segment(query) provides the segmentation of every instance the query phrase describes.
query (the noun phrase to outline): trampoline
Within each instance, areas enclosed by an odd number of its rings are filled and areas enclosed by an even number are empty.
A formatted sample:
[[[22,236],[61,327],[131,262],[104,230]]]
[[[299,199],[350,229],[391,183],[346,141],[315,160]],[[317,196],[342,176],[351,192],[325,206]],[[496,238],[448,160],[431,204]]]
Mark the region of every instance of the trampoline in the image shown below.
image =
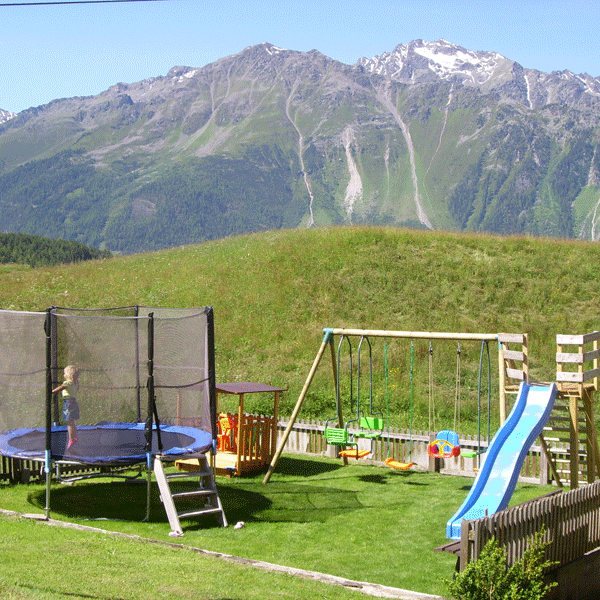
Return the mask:
[[[50,514],[51,480],[61,469],[53,469],[53,462],[83,465],[81,473],[108,473],[145,463],[150,490],[153,458],[159,455],[172,462],[180,457],[198,456],[216,449],[216,405],[213,307],[181,309],[135,306],[101,309],[79,309],[52,307],[41,313],[0,310],[0,453],[20,467],[20,461],[43,461],[46,484],[46,516]],[[79,373],[76,396],[81,411],[76,420],[77,441],[67,449],[68,431],[62,409],[62,398],[54,391],[63,381],[66,366],[75,367]]]
[[[51,437],[51,451],[53,459],[102,466],[120,466],[131,465],[143,462],[147,460],[145,429],[145,423],[100,423],[93,426],[78,426],[78,440],[71,448],[67,449],[68,434],[66,426],[57,426],[52,428]],[[207,452],[212,448],[212,432],[195,428],[170,425],[160,425],[159,429],[162,449],[158,445],[158,433],[155,426],[153,430],[151,454],[176,457]],[[33,428],[16,429],[0,435],[0,454],[14,458],[44,461],[45,457],[46,441],[46,429],[42,428]]]

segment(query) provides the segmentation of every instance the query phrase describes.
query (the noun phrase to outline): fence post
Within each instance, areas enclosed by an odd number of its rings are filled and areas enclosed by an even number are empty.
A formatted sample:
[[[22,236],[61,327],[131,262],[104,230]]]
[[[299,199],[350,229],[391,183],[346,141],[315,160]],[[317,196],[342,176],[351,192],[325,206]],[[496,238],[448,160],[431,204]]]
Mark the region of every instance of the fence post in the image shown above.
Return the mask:
[[[429,455],[428,468],[429,471],[439,473],[440,471],[440,467],[441,459]],[[429,443],[434,442],[436,438],[436,434],[433,432],[429,432]]]
[[[469,539],[470,535],[470,522],[467,520],[463,520],[461,524],[460,552],[459,557],[459,568],[461,572],[465,569],[471,558],[471,547],[472,541]]]
[[[541,485],[546,485],[550,483],[549,471],[549,467],[548,460],[545,453],[541,448],[539,456],[539,480]]]

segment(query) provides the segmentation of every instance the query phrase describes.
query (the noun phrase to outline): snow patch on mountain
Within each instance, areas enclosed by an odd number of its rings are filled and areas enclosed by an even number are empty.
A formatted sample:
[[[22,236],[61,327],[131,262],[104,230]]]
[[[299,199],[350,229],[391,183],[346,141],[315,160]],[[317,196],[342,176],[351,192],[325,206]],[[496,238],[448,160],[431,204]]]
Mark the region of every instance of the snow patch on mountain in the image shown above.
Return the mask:
[[[269,55],[273,56],[285,51],[285,49],[283,48],[278,47],[268,43],[263,43],[263,46],[265,50]]]
[[[421,47],[415,47],[414,52],[427,60],[429,68],[442,78],[452,75],[460,74],[480,84],[490,79],[501,61],[508,60],[499,54],[490,52],[475,52],[466,50],[448,43],[426,43]]]
[[[393,79],[404,81],[416,82],[434,74],[441,79],[453,79],[458,76],[466,83],[470,82],[474,85],[482,85],[491,79],[497,71],[507,65],[511,65],[512,61],[495,52],[475,52],[453,44],[445,40],[441,39],[435,42],[428,42],[421,40],[415,40],[406,45],[398,45],[392,53],[387,52],[371,59],[362,58],[358,61],[358,65],[373,73],[384,74]]]
[[[15,117],[16,115],[17,114],[1,109],[0,110],[0,124],[5,122]]]

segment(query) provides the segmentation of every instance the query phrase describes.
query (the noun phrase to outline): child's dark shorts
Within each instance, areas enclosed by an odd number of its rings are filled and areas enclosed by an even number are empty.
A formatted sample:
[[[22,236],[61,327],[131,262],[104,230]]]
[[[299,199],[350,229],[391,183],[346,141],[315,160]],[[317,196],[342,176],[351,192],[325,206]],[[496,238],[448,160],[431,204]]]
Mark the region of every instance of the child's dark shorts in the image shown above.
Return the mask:
[[[63,419],[65,422],[77,420],[80,418],[80,413],[78,404],[75,398],[68,398],[64,400],[62,412]]]

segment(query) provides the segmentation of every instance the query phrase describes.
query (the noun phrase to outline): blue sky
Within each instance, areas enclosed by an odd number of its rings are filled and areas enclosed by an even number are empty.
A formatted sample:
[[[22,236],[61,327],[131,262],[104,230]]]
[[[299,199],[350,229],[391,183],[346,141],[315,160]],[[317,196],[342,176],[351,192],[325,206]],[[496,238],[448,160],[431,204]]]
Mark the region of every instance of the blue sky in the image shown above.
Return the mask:
[[[415,39],[433,41],[442,38],[471,50],[485,50],[498,52],[526,67],[546,71],[569,69],[577,74],[586,72],[595,77],[600,76],[600,2],[596,0],[397,0],[169,0],[65,5],[9,6],[9,0],[0,0],[0,108],[16,112],[59,98],[97,94],[118,82],[129,83],[164,74],[174,65],[200,67],[224,56],[238,53],[247,46],[268,42],[290,50],[307,51],[315,49],[334,59],[353,65],[361,56],[373,57]]]

